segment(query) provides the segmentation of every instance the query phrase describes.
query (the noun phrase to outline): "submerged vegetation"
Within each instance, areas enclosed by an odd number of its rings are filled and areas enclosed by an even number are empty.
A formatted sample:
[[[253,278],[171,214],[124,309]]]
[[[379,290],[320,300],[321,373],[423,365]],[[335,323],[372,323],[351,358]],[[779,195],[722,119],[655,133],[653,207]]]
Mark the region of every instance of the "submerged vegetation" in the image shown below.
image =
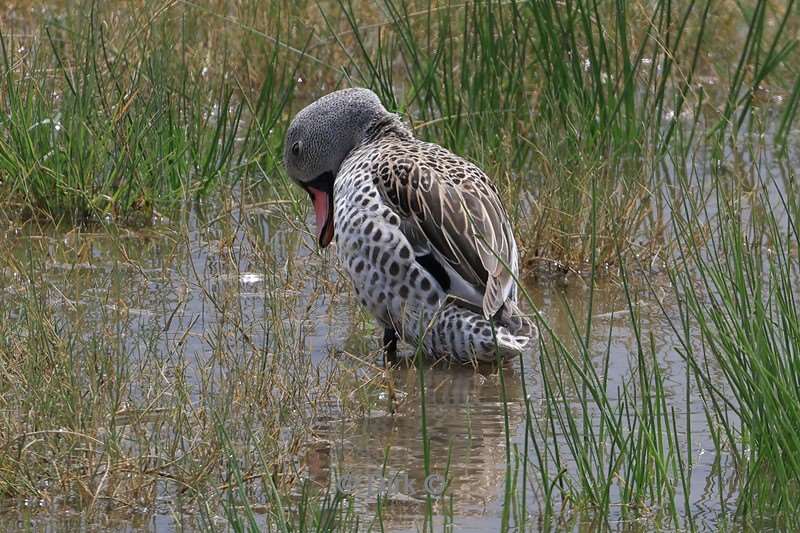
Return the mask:
[[[0,11],[0,514],[15,513],[15,521],[80,513],[85,523],[146,525],[151,516],[208,529],[344,530],[401,526],[438,530],[486,515],[490,529],[573,527],[723,529],[800,527],[800,311],[800,199],[797,186],[800,92],[800,5],[793,0],[493,2],[138,0],[134,2],[16,2]],[[317,254],[302,225],[307,200],[289,184],[280,162],[283,134],[293,113],[321,94],[349,85],[371,87],[422,136],[478,162],[501,188],[523,249],[527,305],[535,312],[542,335],[538,349],[512,367],[486,372],[424,367],[381,369],[373,334],[328,255]],[[371,476],[406,475],[403,493],[343,491],[337,480],[353,470]],[[444,492],[420,488],[436,473]]]

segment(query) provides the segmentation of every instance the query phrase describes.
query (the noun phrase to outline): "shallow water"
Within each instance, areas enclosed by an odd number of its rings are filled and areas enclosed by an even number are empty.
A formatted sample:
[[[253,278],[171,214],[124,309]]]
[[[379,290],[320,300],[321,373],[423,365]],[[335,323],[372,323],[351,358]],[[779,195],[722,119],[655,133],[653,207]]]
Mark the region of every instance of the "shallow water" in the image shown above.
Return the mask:
[[[165,222],[145,230],[63,231],[29,225],[8,228],[0,238],[5,259],[0,264],[0,304],[15,313],[21,297],[35,289],[44,295],[53,316],[87,332],[103,329],[118,331],[134,369],[148,370],[155,360],[166,370],[186,366],[194,402],[201,402],[209,389],[209,369],[213,366],[216,379],[226,379],[222,358],[236,358],[252,348],[275,351],[306,380],[311,367],[322,385],[338,366],[353,368],[356,374],[380,368],[377,330],[351,297],[348,282],[337,272],[332,249],[318,254],[303,222],[268,200],[247,203],[236,200],[215,207],[222,215],[206,220],[194,209],[182,220]],[[484,531],[500,527],[509,457],[520,484],[525,430],[525,390],[535,419],[544,417],[546,406],[538,350],[526,356],[522,373],[517,362],[500,374],[495,370],[425,368],[426,422],[431,457],[426,471],[422,433],[422,413],[418,369],[391,369],[386,377],[393,390],[374,393],[368,411],[358,418],[346,417],[336,399],[320,398],[306,451],[296,460],[303,476],[318,487],[338,487],[343,482],[357,511],[369,522],[380,505],[383,524],[388,530],[413,531],[420,527],[426,508],[426,480],[436,488],[446,481],[446,497],[433,502],[438,521],[447,516],[459,531]],[[729,458],[714,452],[701,399],[694,388],[687,389],[686,367],[676,348],[679,344],[666,318],[675,313],[674,294],[665,280],[653,275],[654,289],[634,284],[632,295],[643,338],[650,339],[663,374],[666,396],[674,406],[678,433],[684,436],[690,422],[693,466],[689,480],[691,511],[697,524],[712,528],[727,511],[722,507],[736,495],[723,474]],[[630,381],[636,362],[636,341],[624,292],[617,282],[603,281],[593,292],[593,331],[589,339],[592,364],[600,369],[608,352],[608,391],[619,391]],[[584,324],[589,296],[588,281],[573,275],[528,283],[528,290],[544,322],[570,347],[573,320]],[[105,527],[128,529],[151,528],[167,531],[197,525],[192,514],[182,515],[173,489],[161,489],[154,509],[141,510],[134,516],[106,517]],[[46,502],[44,512],[31,513],[31,501],[5,503],[0,526],[13,527],[17,524],[58,529],[81,526],[81,514]],[[529,524],[536,524],[542,507],[542,487],[531,462],[525,505]],[[583,408],[576,391],[562,400],[577,415]],[[146,390],[131,391],[131,398],[146,397]],[[600,420],[596,409],[590,406],[589,419]],[[611,523],[621,519],[620,513],[611,509]],[[568,462],[562,466],[572,473],[577,466]],[[511,449],[506,450],[506,422]]]

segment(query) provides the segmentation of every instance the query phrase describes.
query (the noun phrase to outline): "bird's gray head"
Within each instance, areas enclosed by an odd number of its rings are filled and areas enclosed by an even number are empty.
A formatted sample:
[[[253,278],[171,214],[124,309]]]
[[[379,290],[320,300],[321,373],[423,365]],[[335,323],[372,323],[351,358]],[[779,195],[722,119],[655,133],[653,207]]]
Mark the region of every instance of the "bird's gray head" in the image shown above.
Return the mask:
[[[389,115],[377,95],[368,89],[357,88],[337,91],[324,96],[301,110],[294,118],[287,132],[284,148],[284,163],[289,176],[308,192],[311,197],[316,217],[319,245],[324,248],[333,239],[333,183],[342,163],[352,149],[362,141],[369,127],[381,118]]]

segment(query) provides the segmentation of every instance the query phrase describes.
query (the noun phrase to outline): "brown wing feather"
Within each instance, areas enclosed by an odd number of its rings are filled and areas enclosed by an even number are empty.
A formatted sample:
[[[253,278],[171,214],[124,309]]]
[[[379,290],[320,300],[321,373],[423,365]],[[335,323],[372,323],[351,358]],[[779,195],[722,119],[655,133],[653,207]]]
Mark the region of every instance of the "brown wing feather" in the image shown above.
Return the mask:
[[[516,264],[515,248],[506,215],[496,191],[484,173],[476,166],[435,145],[420,143],[422,148],[412,154],[385,152],[384,156],[375,161],[373,167],[381,193],[385,201],[403,216],[414,221],[434,249],[454,270],[483,294],[482,309],[487,317],[494,315],[510,295],[513,284],[513,277],[507,266]]]

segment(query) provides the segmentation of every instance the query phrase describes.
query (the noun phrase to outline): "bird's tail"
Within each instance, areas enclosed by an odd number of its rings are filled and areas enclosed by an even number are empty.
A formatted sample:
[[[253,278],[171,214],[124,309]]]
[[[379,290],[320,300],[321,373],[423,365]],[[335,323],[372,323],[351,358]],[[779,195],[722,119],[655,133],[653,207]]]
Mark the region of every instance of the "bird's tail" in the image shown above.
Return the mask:
[[[513,359],[531,348],[538,337],[538,329],[528,318],[524,316],[514,302],[508,301],[492,319],[486,319],[481,313],[455,302],[448,302],[433,319],[423,340],[424,346],[429,355],[434,358],[446,358],[463,363],[480,362],[489,363]]]
[[[529,340],[534,341],[538,338],[538,329],[528,317],[523,314],[515,302],[507,300],[495,316],[495,322],[501,326],[506,328],[514,335],[528,338]]]

